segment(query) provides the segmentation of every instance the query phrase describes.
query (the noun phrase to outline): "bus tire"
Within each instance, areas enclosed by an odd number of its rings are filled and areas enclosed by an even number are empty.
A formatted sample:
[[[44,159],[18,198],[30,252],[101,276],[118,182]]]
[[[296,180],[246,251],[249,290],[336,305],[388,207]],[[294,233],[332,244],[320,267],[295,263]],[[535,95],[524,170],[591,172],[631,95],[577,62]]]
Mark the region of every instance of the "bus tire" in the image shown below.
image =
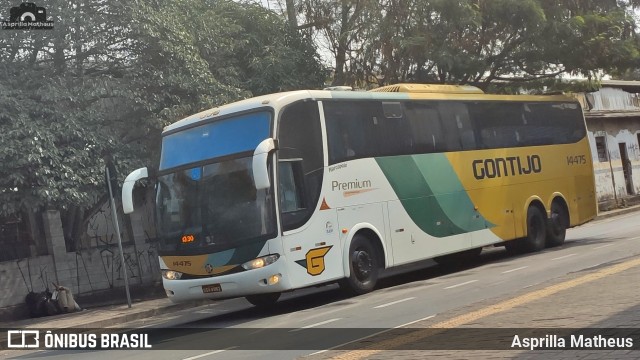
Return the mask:
[[[274,293],[270,293],[251,295],[246,296],[245,299],[254,306],[263,308],[273,306],[278,300],[281,294],[282,293],[276,292]]]
[[[522,247],[522,242],[526,239],[522,238],[520,238],[511,240],[505,242],[505,248],[508,254],[512,255],[516,255],[522,252],[523,252]]]
[[[527,213],[527,236],[518,244],[523,252],[535,252],[544,249],[546,244],[546,228],[547,218],[537,206],[529,206]]]
[[[551,215],[547,223],[546,246],[551,247],[559,246],[563,244],[566,236],[566,231],[569,225],[569,216],[565,207],[561,203],[554,201],[551,206]]]
[[[356,234],[352,240],[349,251],[349,260],[350,276],[342,280],[340,283],[341,288],[350,295],[361,295],[372,291],[377,283],[379,272],[378,254],[376,253],[376,249],[369,239],[362,235]]]

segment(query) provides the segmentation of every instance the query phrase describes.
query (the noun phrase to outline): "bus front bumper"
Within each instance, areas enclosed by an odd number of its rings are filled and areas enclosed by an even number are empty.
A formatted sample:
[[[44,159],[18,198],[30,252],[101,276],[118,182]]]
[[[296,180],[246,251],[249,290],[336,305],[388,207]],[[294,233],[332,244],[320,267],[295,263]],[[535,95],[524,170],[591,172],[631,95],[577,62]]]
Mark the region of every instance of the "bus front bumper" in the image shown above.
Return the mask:
[[[201,299],[221,299],[239,297],[248,295],[286,291],[291,289],[290,283],[284,275],[284,261],[278,261],[263,268],[250,270],[238,273],[207,278],[194,279],[174,280],[163,279],[163,285],[169,299],[175,303]]]

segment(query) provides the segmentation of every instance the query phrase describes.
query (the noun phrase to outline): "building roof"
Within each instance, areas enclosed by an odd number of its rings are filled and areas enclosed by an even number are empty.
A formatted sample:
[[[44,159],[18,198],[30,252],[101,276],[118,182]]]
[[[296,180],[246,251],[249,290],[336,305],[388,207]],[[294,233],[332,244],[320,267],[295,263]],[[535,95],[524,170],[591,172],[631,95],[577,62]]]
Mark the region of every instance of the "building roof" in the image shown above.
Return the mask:
[[[633,93],[640,93],[640,81],[613,80],[602,80],[601,83],[602,87],[615,88],[621,89],[628,92]]]

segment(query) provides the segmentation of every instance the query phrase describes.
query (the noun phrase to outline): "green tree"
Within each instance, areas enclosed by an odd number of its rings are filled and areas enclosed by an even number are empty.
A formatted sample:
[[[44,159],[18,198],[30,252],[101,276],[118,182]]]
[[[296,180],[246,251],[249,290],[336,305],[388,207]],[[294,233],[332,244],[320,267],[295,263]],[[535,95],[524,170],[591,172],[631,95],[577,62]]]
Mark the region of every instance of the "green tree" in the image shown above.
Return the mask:
[[[79,231],[87,214],[105,195],[103,176],[104,156],[113,155],[121,179],[134,168],[157,161],[160,130],[170,123],[199,111],[250,96],[283,90],[319,87],[326,76],[310,39],[289,28],[285,19],[259,6],[228,1],[204,0],[185,0],[170,2],[150,0],[110,1],[91,0],[75,1],[51,0],[47,8],[55,23],[53,31],[4,31],[0,44],[0,144],[0,216],[52,207],[63,211],[63,222],[71,233]]]
[[[526,82],[557,77],[563,74],[579,74],[592,78],[604,72],[623,71],[628,68],[637,66],[639,55],[634,11],[640,5],[637,0],[584,0],[566,1],[544,0],[382,0],[375,3],[362,0],[345,0],[330,6],[319,0],[298,0],[298,7],[305,9],[308,22],[317,23],[318,18],[331,19],[330,24],[318,28],[325,32],[335,56],[335,82],[347,82],[355,85],[366,83],[375,86],[398,82],[469,83],[485,88],[495,82]],[[347,63],[351,78],[342,74]]]

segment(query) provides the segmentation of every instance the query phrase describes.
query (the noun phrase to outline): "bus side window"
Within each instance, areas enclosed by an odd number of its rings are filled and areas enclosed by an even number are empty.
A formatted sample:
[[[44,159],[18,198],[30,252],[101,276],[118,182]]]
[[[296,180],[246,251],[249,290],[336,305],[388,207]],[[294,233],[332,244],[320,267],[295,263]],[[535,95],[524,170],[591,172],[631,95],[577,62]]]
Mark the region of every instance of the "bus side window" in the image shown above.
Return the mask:
[[[290,159],[288,160],[280,160],[278,164],[280,177],[279,186],[280,208],[282,213],[289,213],[305,209],[304,188],[304,177],[302,167],[302,159]]]
[[[376,131],[381,125],[383,120],[383,116],[382,112],[373,110],[371,103],[359,101],[325,101],[323,104],[327,128],[329,164],[333,164],[345,161],[371,156],[376,156],[380,145],[376,135]],[[377,107],[380,107],[379,102]]]
[[[404,113],[402,103],[398,102],[381,102],[381,109],[377,104],[371,107],[375,121],[372,128],[374,142],[378,145],[374,151],[373,156],[383,156],[404,155],[414,153],[414,144],[410,125],[406,116]]]
[[[443,132],[439,114],[437,109],[431,104],[425,103],[406,103],[405,114],[410,128],[413,147],[413,153],[431,153],[445,150],[444,149]]]
[[[476,102],[474,103],[468,103],[469,113],[476,129],[479,148],[488,149],[523,146],[525,132],[528,120],[523,113],[523,106],[519,103],[510,103]]]
[[[471,150],[476,148],[475,133],[472,122],[470,121],[466,103],[447,101],[441,101],[439,104],[439,110],[442,121],[444,132],[444,137],[446,144],[446,151],[450,151]]]

